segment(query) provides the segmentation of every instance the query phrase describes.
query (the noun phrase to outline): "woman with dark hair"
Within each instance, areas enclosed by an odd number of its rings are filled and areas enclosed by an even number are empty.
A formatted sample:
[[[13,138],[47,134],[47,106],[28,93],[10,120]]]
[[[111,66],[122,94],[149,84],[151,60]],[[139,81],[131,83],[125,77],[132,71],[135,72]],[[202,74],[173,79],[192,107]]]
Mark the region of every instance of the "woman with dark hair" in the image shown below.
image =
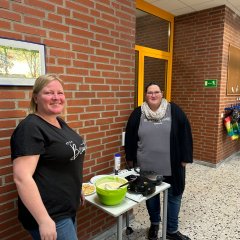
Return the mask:
[[[81,192],[83,163],[86,146],[83,140],[76,132],[72,130],[60,116],[63,112],[65,103],[65,98],[62,80],[54,75],[44,75],[37,78],[34,85],[30,105],[30,114],[19,123],[12,135],[11,140],[11,155],[13,162],[13,174],[19,196],[18,201],[19,219],[23,226],[31,235],[34,240],[77,240],[76,225],[75,219],[77,210],[80,204],[84,204],[84,197]]]
[[[173,103],[168,102],[163,96],[159,85],[155,83],[151,83],[146,86],[145,93],[145,102],[131,113],[126,127],[125,146],[126,159],[130,167],[140,167],[140,171],[153,171],[164,176],[164,181],[171,184],[168,194],[167,225],[167,239],[180,240],[190,240],[190,238],[182,234],[178,230],[178,219],[183,191],[185,186],[185,168],[187,163],[193,163],[193,155],[192,157],[193,147],[192,136],[190,124],[185,114],[180,107]],[[160,219],[160,195],[158,194],[146,201],[146,204],[150,219],[151,224],[148,235],[148,239],[153,240],[157,239],[158,235]]]

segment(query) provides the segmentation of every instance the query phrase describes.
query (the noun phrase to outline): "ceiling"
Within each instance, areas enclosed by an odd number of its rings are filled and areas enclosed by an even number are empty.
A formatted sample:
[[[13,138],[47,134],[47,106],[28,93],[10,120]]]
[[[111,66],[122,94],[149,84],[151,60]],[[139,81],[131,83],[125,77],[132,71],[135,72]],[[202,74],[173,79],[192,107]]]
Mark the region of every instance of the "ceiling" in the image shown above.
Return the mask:
[[[170,13],[176,16],[185,14],[215,7],[219,6],[224,5],[228,6],[231,9],[239,16],[240,16],[240,0],[144,0],[144,1],[149,3]]]

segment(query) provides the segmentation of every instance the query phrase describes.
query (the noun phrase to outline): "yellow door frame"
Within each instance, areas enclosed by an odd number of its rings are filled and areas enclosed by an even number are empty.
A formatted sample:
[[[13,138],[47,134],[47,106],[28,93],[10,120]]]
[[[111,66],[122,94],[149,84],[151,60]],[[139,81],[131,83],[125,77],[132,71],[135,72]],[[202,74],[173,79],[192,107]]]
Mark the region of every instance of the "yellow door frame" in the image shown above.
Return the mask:
[[[166,74],[167,74],[166,83],[166,89],[165,96],[168,101],[170,101],[171,97],[171,93],[172,71],[172,64],[173,46],[173,42],[174,20],[174,15],[171,14],[148,3],[143,1],[144,0],[136,0],[136,8],[142,10],[151,14],[159,17],[168,21],[170,25],[169,38],[169,47],[168,52],[149,48],[137,45],[135,45],[135,50],[139,52],[138,65],[138,106],[141,105],[144,100],[144,96],[143,95],[144,91],[143,86],[144,88],[144,57],[147,56],[166,60],[168,62]]]

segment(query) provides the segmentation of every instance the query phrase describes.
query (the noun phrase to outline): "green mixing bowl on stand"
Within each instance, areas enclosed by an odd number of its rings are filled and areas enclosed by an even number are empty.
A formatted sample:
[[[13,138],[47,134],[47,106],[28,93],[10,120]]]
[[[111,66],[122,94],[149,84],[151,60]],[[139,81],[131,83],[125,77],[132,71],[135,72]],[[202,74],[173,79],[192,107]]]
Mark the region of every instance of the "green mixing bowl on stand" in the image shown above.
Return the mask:
[[[127,185],[125,185],[119,188],[117,187],[123,184],[129,182],[125,178],[115,175],[108,175],[110,176],[105,176],[96,180],[95,185],[97,194],[100,202],[105,205],[112,206],[119,204],[123,201],[126,195],[127,189]]]

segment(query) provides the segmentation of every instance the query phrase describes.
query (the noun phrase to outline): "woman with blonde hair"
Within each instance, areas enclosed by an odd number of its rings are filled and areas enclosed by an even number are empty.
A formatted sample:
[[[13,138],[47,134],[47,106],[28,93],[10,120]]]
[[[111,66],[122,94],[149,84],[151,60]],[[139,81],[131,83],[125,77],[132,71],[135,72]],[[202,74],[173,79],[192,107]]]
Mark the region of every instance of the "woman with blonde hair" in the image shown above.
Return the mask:
[[[19,196],[18,201],[19,219],[23,226],[31,235],[34,240],[77,240],[76,225],[75,219],[77,210],[80,204],[84,204],[84,198],[81,192],[82,180],[83,162],[86,148],[83,139],[73,130],[72,130],[60,116],[64,110],[65,98],[63,87],[63,82],[57,75],[44,75],[37,78],[34,85],[30,105],[30,114],[18,124],[11,137],[11,155],[13,162],[13,169],[14,179]]]

